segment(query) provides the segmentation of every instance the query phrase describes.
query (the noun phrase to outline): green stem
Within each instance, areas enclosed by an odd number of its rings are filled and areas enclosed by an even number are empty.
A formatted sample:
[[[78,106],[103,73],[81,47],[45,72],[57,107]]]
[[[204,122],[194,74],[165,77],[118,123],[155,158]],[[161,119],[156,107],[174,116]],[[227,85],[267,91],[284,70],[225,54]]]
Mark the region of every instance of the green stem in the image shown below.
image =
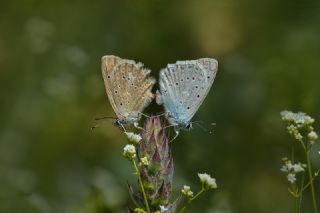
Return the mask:
[[[151,213],[147,198],[144,188],[140,173],[136,164],[135,160],[133,158],[132,162],[134,166],[136,173],[138,177],[139,182],[143,196],[144,200],[147,210],[148,213]]]
[[[183,213],[184,211],[190,203],[194,200],[201,194],[205,191],[206,191],[203,186],[202,188],[195,196],[190,199],[188,199],[188,201],[186,205],[179,211],[179,213]]]
[[[311,164],[310,157],[310,150],[307,150],[306,153],[307,162],[309,177],[311,191],[313,203],[313,208],[315,213],[318,213],[317,203],[315,191],[314,186],[314,179],[313,177]]]

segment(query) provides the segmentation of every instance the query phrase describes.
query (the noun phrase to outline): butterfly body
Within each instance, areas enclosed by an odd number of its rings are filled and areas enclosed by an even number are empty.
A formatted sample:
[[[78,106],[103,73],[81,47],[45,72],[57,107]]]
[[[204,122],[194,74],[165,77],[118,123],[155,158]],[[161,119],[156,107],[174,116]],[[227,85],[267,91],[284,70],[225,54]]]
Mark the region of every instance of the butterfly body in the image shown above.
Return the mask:
[[[117,117],[114,123],[116,126],[120,126],[128,124],[135,124],[140,120],[142,111],[152,102],[152,96],[151,90],[156,81],[149,76],[150,70],[143,68],[143,63],[137,63],[132,60],[122,59],[116,56],[108,55],[102,57],[102,71],[106,92],[110,103]]]
[[[218,63],[215,59],[203,58],[202,59],[186,61],[178,61],[174,64],[168,64],[167,67],[160,71],[159,84],[159,91],[157,91],[157,103],[163,105],[165,110],[167,119],[170,124],[176,127],[176,129],[184,128],[190,130],[192,126],[191,120],[194,115],[204,100],[212,85],[217,71]]]

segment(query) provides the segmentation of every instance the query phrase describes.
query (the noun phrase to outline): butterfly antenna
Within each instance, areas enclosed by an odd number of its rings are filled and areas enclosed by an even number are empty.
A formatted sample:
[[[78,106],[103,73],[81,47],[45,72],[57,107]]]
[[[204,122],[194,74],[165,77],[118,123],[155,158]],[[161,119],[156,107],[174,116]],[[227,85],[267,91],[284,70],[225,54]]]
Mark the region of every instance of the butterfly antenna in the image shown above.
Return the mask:
[[[99,120],[110,119],[117,119],[115,117],[105,116],[106,117],[95,118],[95,120]]]
[[[195,124],[203,130],[204,132],[208,132],[210,134],[214,133],[213,132],[213,131],[208,129],[204,126],[205,122],[201,121],[195,121],[191,123]],[[211,125],[215,125],[215,123],[211,123]]]

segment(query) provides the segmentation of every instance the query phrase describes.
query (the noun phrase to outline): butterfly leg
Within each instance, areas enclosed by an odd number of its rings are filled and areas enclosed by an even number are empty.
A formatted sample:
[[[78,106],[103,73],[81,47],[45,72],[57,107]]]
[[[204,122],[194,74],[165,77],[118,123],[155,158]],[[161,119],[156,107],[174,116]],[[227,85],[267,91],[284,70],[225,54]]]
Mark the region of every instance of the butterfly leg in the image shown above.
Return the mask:
[[[138,113],[140,114],[147,118],[151,118],[151,116],[149,116],[141,112]]]
[[[169,143],[172,143],[179,135],[179,131],[177,128],[175,131],[175,136],[171,139]]]

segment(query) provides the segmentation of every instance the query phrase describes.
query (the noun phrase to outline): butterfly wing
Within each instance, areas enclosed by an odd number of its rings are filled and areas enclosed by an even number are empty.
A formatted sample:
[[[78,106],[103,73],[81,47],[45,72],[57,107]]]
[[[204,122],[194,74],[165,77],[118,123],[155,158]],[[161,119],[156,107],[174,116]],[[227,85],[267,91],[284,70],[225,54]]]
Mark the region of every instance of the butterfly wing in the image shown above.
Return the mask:
[[[218,63],[215,59],[203,58],[202,59],[186,61],[178,61],[174,64],[168,64],[166,68],[161,70],[159,82],[160,90],[157,95],[157,103],[160,104],[162,103],[167,113],[167,117],[170,123],[175,124],[184,125],[190,121],[204,100],[212,85],[218,68]]]
[[[106,90],[107,95],[111,105],[117,117],[121,122],[126,123],[132,123],[138,121],[140,117],[140,113],[149,105],[152,99],[152,95],[151,90],[156,81],[150,77],[149,78],[150,70],[143,68],[143,64],[134,62],[133,60],[122,59],[116,56],[103,56],[102,59],[102,72]]]

